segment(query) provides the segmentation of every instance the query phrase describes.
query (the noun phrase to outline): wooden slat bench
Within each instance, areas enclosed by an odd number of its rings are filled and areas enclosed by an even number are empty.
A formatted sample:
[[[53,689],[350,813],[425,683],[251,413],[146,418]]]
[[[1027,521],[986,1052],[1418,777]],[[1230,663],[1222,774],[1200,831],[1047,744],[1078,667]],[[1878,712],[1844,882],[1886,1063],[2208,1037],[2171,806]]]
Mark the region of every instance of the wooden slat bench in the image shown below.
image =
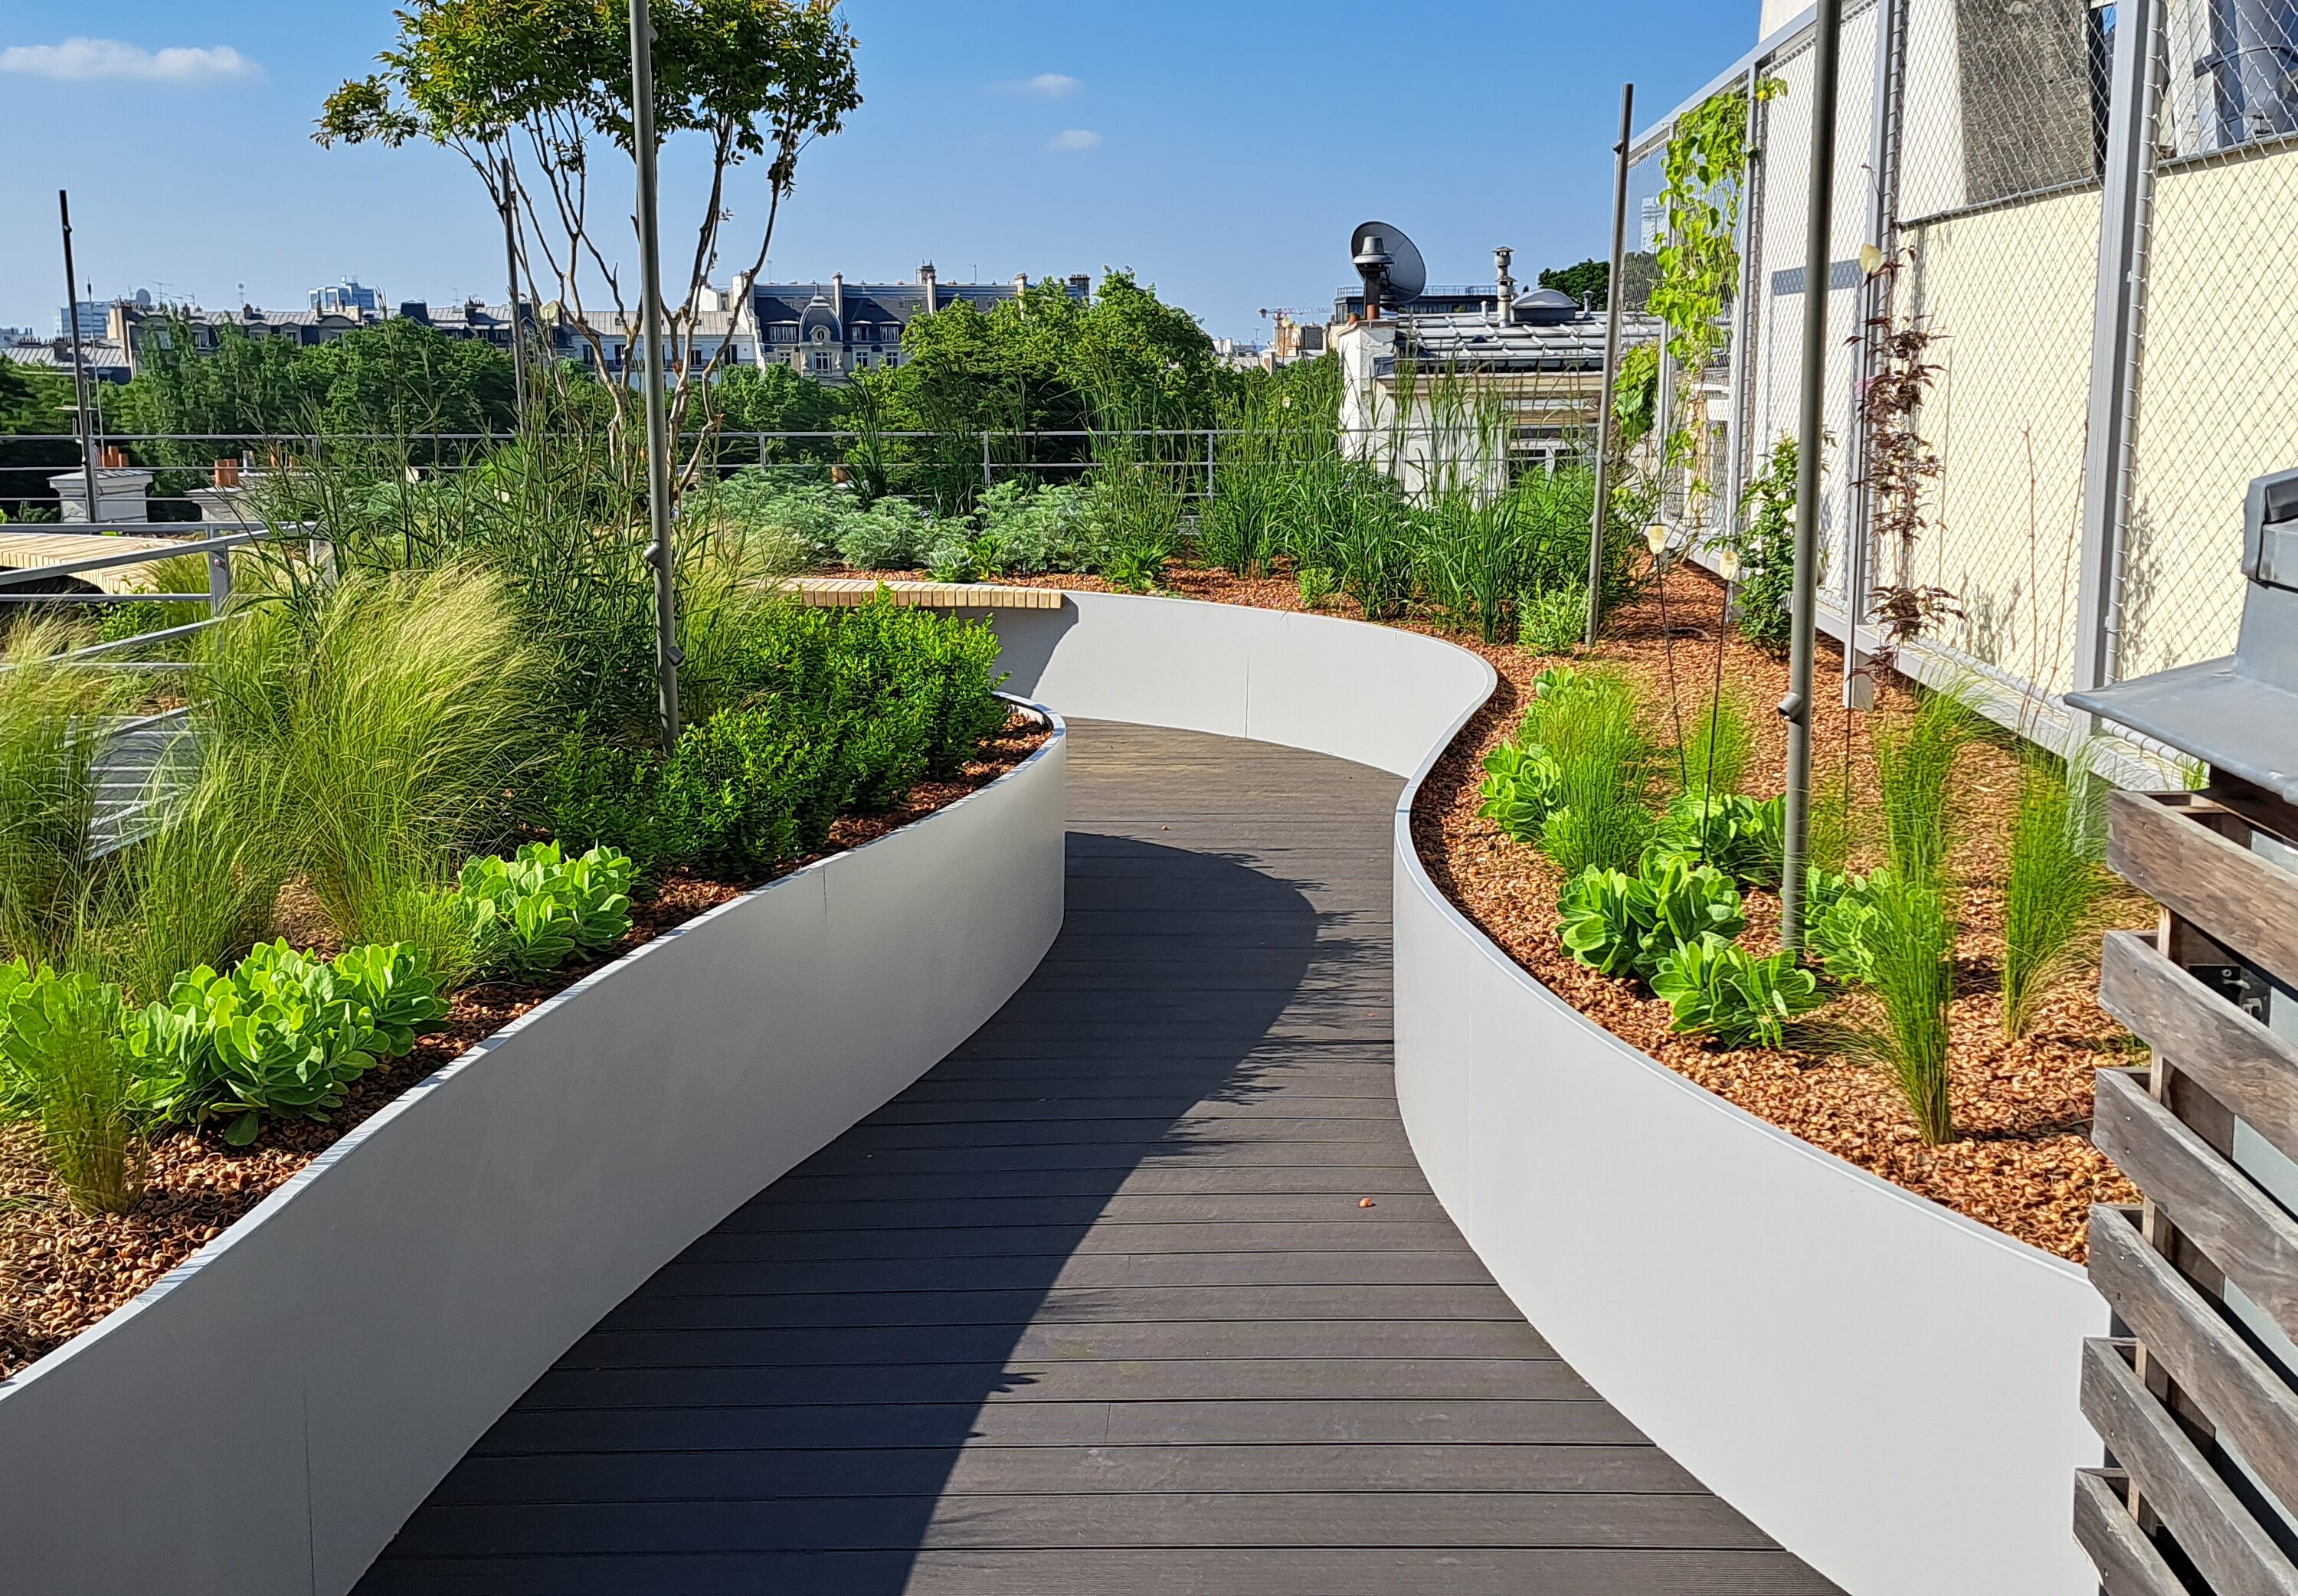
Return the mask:
[[[804,576],[787,579],[782,587],[810,608],[854,608],[870,602],[882,591],[896,606],[938,609],[979,610],[1059,609],[1064,601],[1062,589],[993,583],[970,583],[829,576]]]

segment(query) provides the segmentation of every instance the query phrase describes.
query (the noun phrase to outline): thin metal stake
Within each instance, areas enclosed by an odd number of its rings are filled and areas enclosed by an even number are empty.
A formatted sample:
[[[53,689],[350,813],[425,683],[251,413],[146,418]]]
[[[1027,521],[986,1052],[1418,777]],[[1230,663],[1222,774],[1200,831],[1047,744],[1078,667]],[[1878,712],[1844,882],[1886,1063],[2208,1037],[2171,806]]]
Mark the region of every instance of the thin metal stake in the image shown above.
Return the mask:
[[[1630,145],[1633,136],[1633,84],[1623,86],[1619,140],[1616,146],[1616,172],[1611,253],[1607,291],[1608,309],[1599,410],[1596,421],[1596,461],[1589,563],[1585,644],[1594,646],[1601,619],[1604,542],[1610,484],[1612,414],[1619,360],[1620,326],[1624,287],[1624,234]]]
[[[1828,3],[1818,7],[1814,68],[1813,107],[1800,379],[1790,690],[1778,707],[1789,724],[1781,903],[1781,947],[1795,952],[1803,945],[1802,901],[1808,825],[1811,702],[1815,641],[1815,591],[1824,424],[1825,384],[1841,15],[1839,6]]]
[[[59,188],[59,201],[63,260],[67,283],[65,318],[68,325],[74,374],[76,418],[82,445],[87,522],[91,527],[102,522],[95,427],[89,413],[87,387],[89,377],[83,354],[79,328],[79,299],[67,190]]]
[[[652,541],[646,556],[655,573],[658,702],[665,748],[675,744],[680,730],[678,666],[682,657],[675,640],[674,556],[671,538],[672,516],[659,252],[657,173],[649,0],[633,0],[631,9],[634,156],[637,171],[637,207],[641,257],[641,314],[645,359],[644,392],[648,454],[649,509]]]

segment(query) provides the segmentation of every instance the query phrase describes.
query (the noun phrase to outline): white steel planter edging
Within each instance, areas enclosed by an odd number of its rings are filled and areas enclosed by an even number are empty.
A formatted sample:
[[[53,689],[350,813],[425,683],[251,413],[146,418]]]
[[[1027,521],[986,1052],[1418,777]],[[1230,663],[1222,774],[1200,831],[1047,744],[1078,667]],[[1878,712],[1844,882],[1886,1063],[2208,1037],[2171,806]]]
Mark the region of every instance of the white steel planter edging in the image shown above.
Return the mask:
[[[1057,721],[1051,741],[997,781],[897,832],[798,871],[662,935],[520,1018],[363,1122],[158,1285],[0,1387],[0,1588],[43,1596],[288,1596],[345,1592],[451,1466],[561,1352],[661,1266],[758,1191],[909,1085],[990,1017],[1034,970],[1061,927],[1063,904],[1065,732]]]
[[[1018,689],[1067,713],[1243,736],[1336,755],[1408,777],[1393,829],[1397,1091],[1407,1133],[1435,1193],[1504,1289],[1560,1354],[1642,1431],[1772,1536],[1856,1596],[2090,1596],[2097,1579],[2070,1534],[2071,1476],[2101,1455],[2077,1405],[2080,1340],[2105,1330],[2106,1311],[2079,1269],[1819,1151],[1691,1083],[1585,1018],[1515,964],[1443,898],[1421,865],[1410,840],[1409,806],[1430,765],[1495,684],[1491,669],[1466,650],[1400,629],[1232,607],[1078,592],[1073,613],[1029,612],[997,618]]]

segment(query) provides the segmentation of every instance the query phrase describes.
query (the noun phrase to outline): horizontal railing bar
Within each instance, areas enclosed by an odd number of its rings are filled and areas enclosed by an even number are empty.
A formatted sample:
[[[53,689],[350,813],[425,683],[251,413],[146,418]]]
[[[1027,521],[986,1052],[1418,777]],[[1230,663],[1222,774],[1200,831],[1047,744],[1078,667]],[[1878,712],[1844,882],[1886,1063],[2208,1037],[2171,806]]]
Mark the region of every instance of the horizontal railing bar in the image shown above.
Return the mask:
[[[112,650],[136,648],[188,636],[233,618],[229,616],[212,616],[192,623],[87,646],[55,657],[50,663],[70,662]],[[115,668],[130,668],[129,662],[116,662]],[[180,668],[170,665],[164,668]]]
[[[62,592],[58,593],[0,593],[0,604],[34,604],[63,603],[104,606],[152,602],[210,602],[211,595],[205,593],[95,593]],[[44,568],[49,575],[71,575],[54,568]]]

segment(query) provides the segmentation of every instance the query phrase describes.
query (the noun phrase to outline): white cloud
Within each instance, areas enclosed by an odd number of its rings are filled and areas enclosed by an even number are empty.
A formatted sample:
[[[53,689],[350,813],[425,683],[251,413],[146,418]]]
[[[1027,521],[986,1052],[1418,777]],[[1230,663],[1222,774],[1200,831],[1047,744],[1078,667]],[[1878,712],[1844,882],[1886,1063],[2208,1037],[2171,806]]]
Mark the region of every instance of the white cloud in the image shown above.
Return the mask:
[[[155,52],[118,40],[73,37],[58,45],[13,45],[0,49],[0,71],[21,73],[60,80],[124,79],[189,84],[259,77],[261,69],[228,45],[208,47],[166,47]]]
[[[1046,149],[1059,152],[1080,152],[1093,149],[1100,145],[1103,141],[1100,133],[1091,130],[1072,128],[1062,130],[1046,144]]]
[[[1063,74],[1046,72],[1023,81],[1008,83],[999,86],[1008,92],[1025,94],[1049,99],[1063,98],[1083,88],[1081,79]]]

